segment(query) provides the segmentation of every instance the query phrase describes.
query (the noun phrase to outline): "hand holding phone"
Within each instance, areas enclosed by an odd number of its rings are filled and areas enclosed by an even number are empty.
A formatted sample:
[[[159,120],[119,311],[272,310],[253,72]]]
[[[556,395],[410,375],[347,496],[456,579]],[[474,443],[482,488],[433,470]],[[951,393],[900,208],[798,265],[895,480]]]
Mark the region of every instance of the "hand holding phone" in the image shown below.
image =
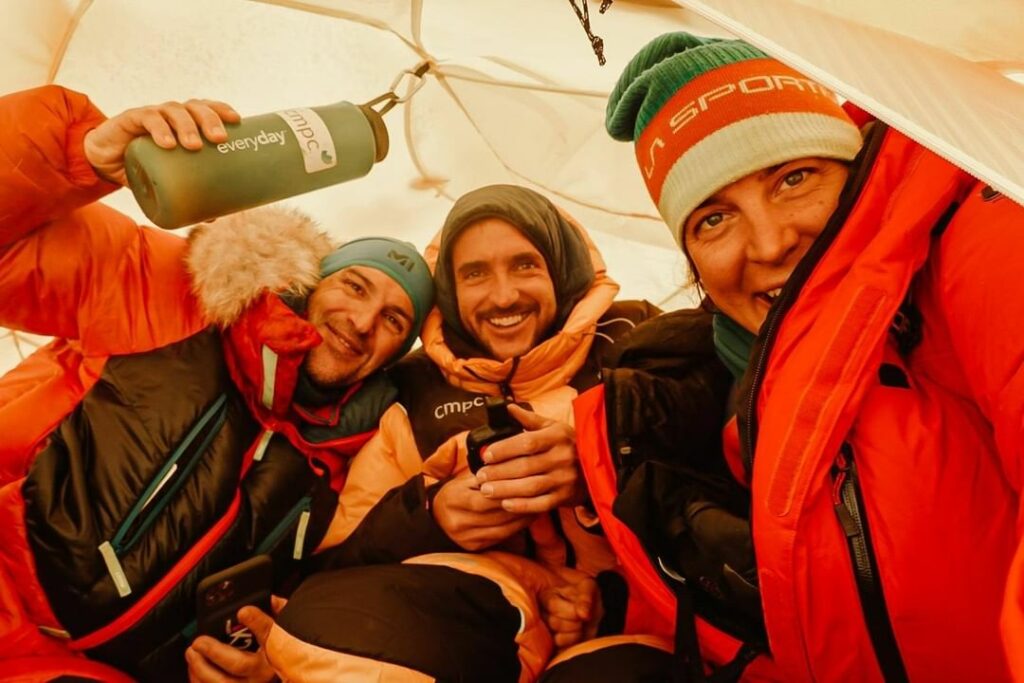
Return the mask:
[[[250,629],[239,621],[237,615],[239,609],[248,605],[255,606],[267,614],[271,614],[272,564],[269,555],[258,555],[250,559],[204,578],[197,587],[197,623],[199,635],[206,635],[237,649],[253,652],[259,648],[259,643]]]

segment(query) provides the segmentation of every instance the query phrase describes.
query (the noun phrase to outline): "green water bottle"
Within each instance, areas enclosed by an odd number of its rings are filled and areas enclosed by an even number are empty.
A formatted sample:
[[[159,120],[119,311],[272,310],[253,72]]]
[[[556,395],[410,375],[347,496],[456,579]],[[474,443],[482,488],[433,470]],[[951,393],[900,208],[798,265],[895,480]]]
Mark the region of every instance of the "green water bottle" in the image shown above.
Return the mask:
[[[177,228],[282,199],[366,175],[374,163],[384,159],[388,150],[388,133],[380,114],[369,107],[340,102],[320,107],[291,109],[243,118],[238,124],[225,124],[228,141],[215,144],[205,140],[201,150],[189,151],[180,146],[169,150],[160,148],[148,137],[140,137],[130,142],[125,155],[125,169],[129,185],[138,203],[148,218],[162,228]]]

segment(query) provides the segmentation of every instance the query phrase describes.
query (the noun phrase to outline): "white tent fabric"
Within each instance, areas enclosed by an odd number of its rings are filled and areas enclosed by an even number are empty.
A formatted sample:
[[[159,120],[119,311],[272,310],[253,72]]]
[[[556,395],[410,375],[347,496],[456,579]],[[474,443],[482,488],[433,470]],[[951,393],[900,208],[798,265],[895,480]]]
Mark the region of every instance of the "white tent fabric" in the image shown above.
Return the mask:
[[[1024,90],[1019,79],[1024,78],[1024,4],[1018,0],[986,0],[980,3],[957,0],[860,0],[851,3],[838,0],[691,0],[685,4],[831,88],[1019,202],[1024,204]]]
[[[740,35],[823,82],[1019,200],[1024,199],[1024,87],[1003,76],[1024,64],[1024,6],[1017,0],[902,0],[897,3],[875,0],[616,0],[603,15],[596,1],[589,4],[593,32],[603,37],[608,64],[600,67],[568,0],[178,0],[171,2],[128,0],[4,0],[4,20],[0,25],[0,94],[53,81],[86,93],[109,115],[142,104],[204,96],[229,101],[244,115],[340,100],[364,102],[385,91],[396,77],[426,61],[431,67],[412,97],[386,116],[392,139],[391,154],[365,178],[287,201],[313,215],[338,240],[385,232],[425,246],[456,197],[471,188],[493,182],[522,182],[546,193],[589,226],[626,298],[644,297],[669,309],[693,303],[684,263],[641,184],[630,145],[610,141],[602,129],[605,100],[623,66],[641,45],[662,32],[683,29],[706,35]],[[0,372],[9,368],[40,339],[0,332]],[[124,189],[106,201],[142,221],[144,218]],[[402,95],[419,80],[405,73],[397,87]]]

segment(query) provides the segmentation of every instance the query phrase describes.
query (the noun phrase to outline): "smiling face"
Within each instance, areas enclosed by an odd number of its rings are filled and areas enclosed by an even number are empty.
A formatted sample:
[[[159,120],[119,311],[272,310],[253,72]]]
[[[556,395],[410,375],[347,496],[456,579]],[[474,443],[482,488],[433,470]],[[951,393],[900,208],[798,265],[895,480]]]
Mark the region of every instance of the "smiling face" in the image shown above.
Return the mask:
[[[557,307],[554,286],[543,255],[519,230],[507,221],[497,218],[487,218],[474,223],[462,231],[455,240],[451,253],[456,295],[460,320],[465,328],[495,359],[503,360],[525,354],[542,339],[554,321]]]
[[[846,164],[817,157],[799,159],[751,174],[721,189],[701,204],[684,221],[683,238],[687,253],[708,296],[722,312],[754,334],[758,332],[773,301],[834,211],[848,175]]]
[[[393,357],[403,345],[412,328],[414,316],[412,303],[408,295],[398,283],[381,271],[371,267],[354,265],[343,269],[323,279],[308,298],[308,317],[324,341],[308,353],[304,366],[311,379],[321,387],[340,387],[350,385],[370,375]]]

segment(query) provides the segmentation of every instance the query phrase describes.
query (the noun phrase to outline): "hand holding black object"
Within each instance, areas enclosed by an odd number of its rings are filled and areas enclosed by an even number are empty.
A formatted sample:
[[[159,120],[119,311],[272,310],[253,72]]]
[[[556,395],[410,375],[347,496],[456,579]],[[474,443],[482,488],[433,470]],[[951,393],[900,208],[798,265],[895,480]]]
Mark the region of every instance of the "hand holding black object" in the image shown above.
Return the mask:
[[[481,494],[488,499],[499,501],[504,510],[519,514],[533,514],[544,513],[563,506],[579,505],[586,500],[586,487],[580,472],[573,427],[567,423],[545,417],[516,405],[511,405],[508,409],[511,416],[523,426],[524,432],[492,443],[483,453],[485,464],[477,473]]]
[[[475,474],[483,467],[482,453],[485,446],[500,440],[519,434],[523,431],[522,425],[510,416],[508,410],[510,403],[506,399],[498,397],[487,397],[485,401],[485,408],[487,415],[487,424],[483,425],[472,430],[467,437],[467,459],[470,470]]]

